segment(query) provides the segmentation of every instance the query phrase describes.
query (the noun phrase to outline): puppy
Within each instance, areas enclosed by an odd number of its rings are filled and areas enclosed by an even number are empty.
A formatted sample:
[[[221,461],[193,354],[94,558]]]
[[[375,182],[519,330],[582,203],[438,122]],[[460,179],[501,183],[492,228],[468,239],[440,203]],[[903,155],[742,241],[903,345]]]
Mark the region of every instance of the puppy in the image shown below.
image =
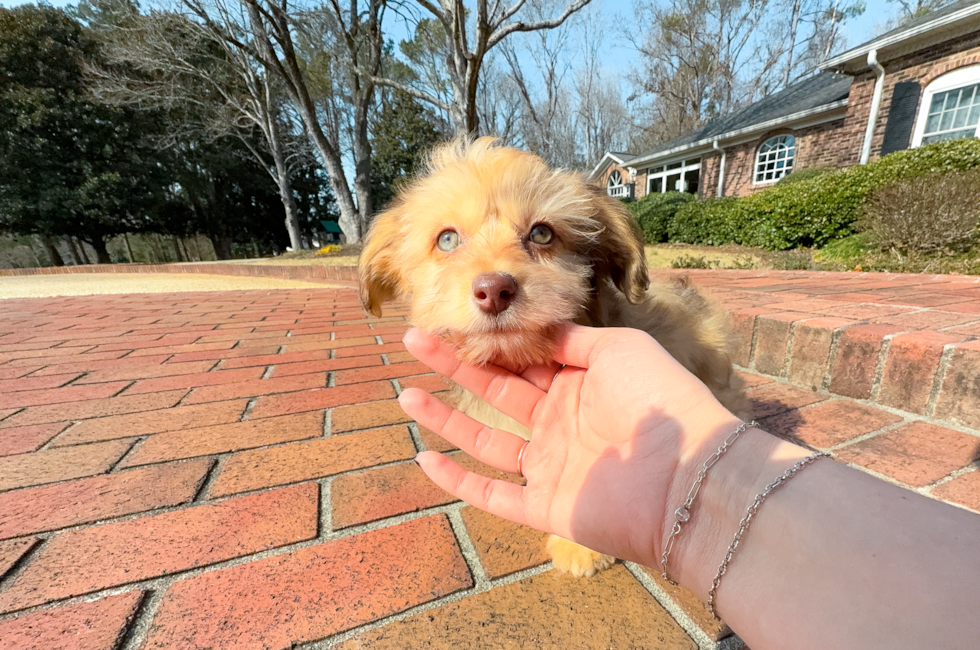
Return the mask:
[[[624,206],[578,174],[551,169],[536,155],[497,145],[492,137],[472,141],[463,140],[434,149],[429,158],[427,173],[401,192],[389,209],[376,217],[359,261],[360,297],[367,311],[380,316],[382,303],[398,296],[408,297],[412,325],[437,334],[454,344],[466,360],[476,364],[495,363],[512,368],[551,360],[557,326],[566,320],[597,327],[630,327],[645,330],[690,371],[701,379],[730,411],[747,417],[750,406],[728,355],[730,331],[726,315],[684,281],[650,284],[641,234],[635,221]],[[552,535],[547,546],[556,567],[578,576],[590,576],[616,560]],[[458,386],[451,395],[455,406],[480,422],[530,439],[529,430]]]

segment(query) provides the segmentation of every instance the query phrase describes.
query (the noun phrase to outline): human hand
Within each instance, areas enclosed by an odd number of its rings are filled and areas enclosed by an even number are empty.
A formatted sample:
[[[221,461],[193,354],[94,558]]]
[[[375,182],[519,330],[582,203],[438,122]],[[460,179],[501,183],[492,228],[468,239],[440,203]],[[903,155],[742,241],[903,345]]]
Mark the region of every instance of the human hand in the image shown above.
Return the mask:
[[[610,328],[597,329],[569,324],[558,335],[554,366],[531,367],[519,375],[495,366],[475,367],[458,360],[452,346],[423,331],[410,330],[403,341],[414,356],[532,430],[523,465],[526,486],[489,479],[467,471],[437,452],[421,452],[416,459],[425,473],[441,488],[471,504],[504,518],[564,537],[603,553],[659,567],[668,501],[682,501],[690,484],[687,471],[678,477],[678,468],[703,460],[705,448],[737,427],[740,421],[717,402],[707,387],[679,364],[652,337],[638,330]],[[407,414],[478,459],[503,471],[518,472],[518,454],[525,441],[512,433],[486,427],[421,390],[412,388],[404,390],[398,400]]]

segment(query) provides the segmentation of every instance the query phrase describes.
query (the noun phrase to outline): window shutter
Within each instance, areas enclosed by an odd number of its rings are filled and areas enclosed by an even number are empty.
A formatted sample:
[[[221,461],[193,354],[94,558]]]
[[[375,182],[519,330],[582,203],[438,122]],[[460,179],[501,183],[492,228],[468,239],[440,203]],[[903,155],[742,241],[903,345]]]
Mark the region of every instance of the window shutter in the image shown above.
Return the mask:
[[[915,82],[900,82],[895,84],[889,110],[881,153],[882,156],[897,151],[907,149],[909,146],[921,91],[919,83]]]

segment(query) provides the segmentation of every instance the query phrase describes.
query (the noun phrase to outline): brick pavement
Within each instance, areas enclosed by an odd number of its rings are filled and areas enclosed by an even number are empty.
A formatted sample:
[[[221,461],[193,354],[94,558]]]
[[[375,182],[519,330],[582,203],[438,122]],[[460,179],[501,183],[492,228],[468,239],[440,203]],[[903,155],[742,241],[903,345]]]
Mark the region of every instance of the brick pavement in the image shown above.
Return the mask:
[[[430,484],[410,460],[420,448],[448,451],[473,468],[479,465],[406,418],[393,399],[407,385],[442,390],[446,384],[408,356],[399,340],[406,327],[403,313],[392,307],[382,319],[365,318],[353,290],[313,290],[102,296],[0,301],[0,649],[275,648],[497,648],[503,645],[575,648],[699,648],[739,646],[690,594],[662,582],[656,573],[627,563],[586,581],[554,573],[542,551],[543,536],[453,501]],[[980,290],[977,278],[740,272],[689,272],[733,310],[739,333],[739,357],[758,415],[769,430],[832,452],[836,458],[922,493],[980,511],[976,401]]]

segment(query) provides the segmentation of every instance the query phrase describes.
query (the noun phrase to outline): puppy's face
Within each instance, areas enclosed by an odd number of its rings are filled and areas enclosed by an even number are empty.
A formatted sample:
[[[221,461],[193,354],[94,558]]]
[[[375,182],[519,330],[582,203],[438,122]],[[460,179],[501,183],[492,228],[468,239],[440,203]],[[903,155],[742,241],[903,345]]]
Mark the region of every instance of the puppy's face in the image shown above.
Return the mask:
[[[429,174],[400,194],[393,207],[376,218],[360,260],[361,298],[366,308],[379,315],[381,303],[399,294],[409,297],[413,325],[438,334],[455,344],[468,361],[521,367],[550,358],[555,327],[582,314],[597,281],[607,277],[634,302],[641,298],[648,284],[642,244],[632,220],[620,204],[574,174],[551,171],[537,156],[496,145],[485,137],[472,143],[457,143],[434,151]]]

